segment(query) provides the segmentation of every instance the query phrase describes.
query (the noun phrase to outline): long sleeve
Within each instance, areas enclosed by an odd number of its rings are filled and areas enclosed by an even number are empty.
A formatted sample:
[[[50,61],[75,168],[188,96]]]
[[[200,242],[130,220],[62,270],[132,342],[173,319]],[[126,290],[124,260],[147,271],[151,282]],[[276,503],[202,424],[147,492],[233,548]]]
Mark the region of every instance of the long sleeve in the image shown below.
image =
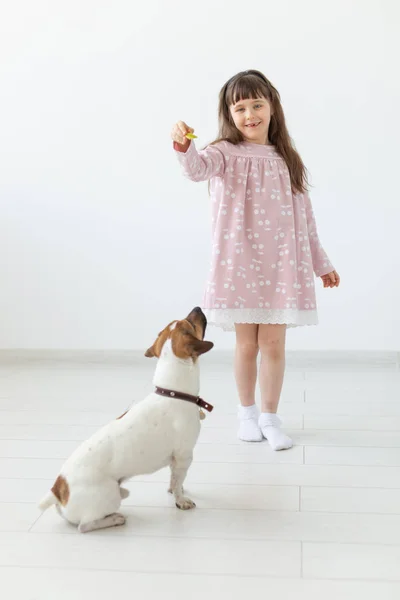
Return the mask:
[[[185,176],[191,180],[196,182],[209,180],[213,177],[222,176],[225,170],[225,163],[223,153],[215,146],[208,146],[205,150],[197,151],[195,145],[192,141],[186,153],[176,151],[177,157],[182,167]]]
[[[307,228],[314,272],[317,277],[324,275],[333,271],[334,268],[322,246],[318,235],[316,222],[310,198],[307,192],[304,195],[305,215],[307,223]]]

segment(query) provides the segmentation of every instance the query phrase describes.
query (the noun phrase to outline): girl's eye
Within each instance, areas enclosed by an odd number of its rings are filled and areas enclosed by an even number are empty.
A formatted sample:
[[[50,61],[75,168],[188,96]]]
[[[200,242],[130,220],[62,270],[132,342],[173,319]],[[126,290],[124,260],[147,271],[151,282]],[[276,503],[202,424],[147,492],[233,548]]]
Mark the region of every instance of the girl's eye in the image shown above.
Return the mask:
[[[257,104],[256,103],[255,108],[260,108],[263,106],[261,104]]]

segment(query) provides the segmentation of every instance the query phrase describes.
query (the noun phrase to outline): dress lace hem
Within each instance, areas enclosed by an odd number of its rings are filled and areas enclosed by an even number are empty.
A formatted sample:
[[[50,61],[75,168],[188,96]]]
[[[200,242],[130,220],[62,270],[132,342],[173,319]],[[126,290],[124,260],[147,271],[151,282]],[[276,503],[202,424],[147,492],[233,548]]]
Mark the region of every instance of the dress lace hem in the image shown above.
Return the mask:
[[[245,323],[252,324],[285,324],[289,327],[294,327],[308,325],[317,325],[318,321],[317,310],[279,309],[266,309],[204,309],[209,324],[220,327],[225,331],[235,331],[235,324]]]

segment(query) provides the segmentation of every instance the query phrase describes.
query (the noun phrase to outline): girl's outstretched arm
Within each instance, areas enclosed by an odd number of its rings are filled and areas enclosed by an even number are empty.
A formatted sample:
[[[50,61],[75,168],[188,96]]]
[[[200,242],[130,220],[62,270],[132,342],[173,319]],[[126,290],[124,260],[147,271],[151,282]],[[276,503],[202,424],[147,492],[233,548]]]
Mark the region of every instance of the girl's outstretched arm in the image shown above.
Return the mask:
[[[193,181],[204,181],[216,176],[223,176],[225,169],[225,163],[223,153],[215,146],[208,146],[205,150],[197,151],[194,142],[186,138],[186,134],[193,134],[194,130],[186,125],[183,121],[179,121],[173,128],[171,134],[177,157],[183,169],[184,175]]]

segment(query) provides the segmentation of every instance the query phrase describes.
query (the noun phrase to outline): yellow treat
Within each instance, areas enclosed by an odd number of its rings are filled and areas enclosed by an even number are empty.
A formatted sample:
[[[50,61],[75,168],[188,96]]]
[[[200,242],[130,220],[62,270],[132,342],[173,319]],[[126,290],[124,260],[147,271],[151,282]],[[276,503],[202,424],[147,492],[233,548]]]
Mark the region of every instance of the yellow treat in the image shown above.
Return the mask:
[[[187,133],[185,136],[186,138],[190,140],[195,139],[197,139],[197,136],[192,133]]]

